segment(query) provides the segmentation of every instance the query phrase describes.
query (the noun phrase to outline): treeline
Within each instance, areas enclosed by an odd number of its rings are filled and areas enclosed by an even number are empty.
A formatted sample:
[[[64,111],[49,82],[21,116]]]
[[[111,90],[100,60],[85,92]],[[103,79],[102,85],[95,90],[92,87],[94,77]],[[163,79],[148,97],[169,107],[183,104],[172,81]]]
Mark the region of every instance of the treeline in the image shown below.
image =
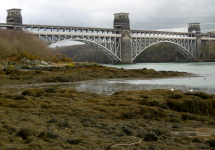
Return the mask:
[[[84,45],[78,45],[61,47],[57,47],[53,49],[54,53],[57,54],[66,54],[66,56],[71,58],[73,61],[78,62],[85,62],[83,61],[102,63],[111,63],[111,60],[105,55],[102,52],[91,46],[86,44],[82,44]],[[141,53],[134,61],[135,62],[171,62],[183,60],[187,59],[177,50],[172,46],[165,43],[159,43],[148,48]],[[215,59],[215,41],[210,41],[212,42],[205,42],[204,44],[204,48],[201,55],[200,59],[204,59],[204,53],[205,55],[205,59]]]
[[[204,47],[203,45],[204,48],[201,54],[201,57],[199,58],[204,59],[205,56],[205,59],[215,59],[215,41],[207,41],[209,42],[205,42],[203,43]]]
[[[106,63],[111,63],[111,60],[99,50],[87,44],[82,44],[84,45],[77,45],[71,46],[59,47],[53,48],[53,52],[55,55],[64,54],[68,57],[70,57],[73,61],[78,62],[82,62],[86,61],[89,62]]]
[[[52,61],[53,59],[53,54],[51,50],[46,43],[33,36],[34,35],[25,31],[18,31],[2,29],[0,27],[0,60],[7,60],[14,59],[24,52],[26,52],[30,54],[32,54],[32,56],[36,56],[42,60],[48,61]]]
[[[61,47],[57,47],[53,49],[54,53],[57,54],[66,54],[66,56],[71,58],[73,61],[78,62],[85,62],[83,61],[102,63],[111,63],[111,60],[105,55],[100,51],[89,45],[86,44],[82,45],[78,45]],[[173,47],[166,44],[161,43],[150,47],[141,53],[134,61],[135,62],[164,62],[175,61],[177,56],[177,60],[184,59],[182,55],[176,50]]]

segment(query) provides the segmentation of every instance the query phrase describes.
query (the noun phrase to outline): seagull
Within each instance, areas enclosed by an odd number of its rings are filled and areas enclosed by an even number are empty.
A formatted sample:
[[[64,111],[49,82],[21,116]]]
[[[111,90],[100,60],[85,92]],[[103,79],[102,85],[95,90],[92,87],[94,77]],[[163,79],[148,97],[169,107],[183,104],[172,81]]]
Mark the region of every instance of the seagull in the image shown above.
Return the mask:
[[[193,89],[189,89],[191,90],[188,90],[188,92],[193,92]]]
[[[174,88],[171,88],[171,91],[174,91]]]

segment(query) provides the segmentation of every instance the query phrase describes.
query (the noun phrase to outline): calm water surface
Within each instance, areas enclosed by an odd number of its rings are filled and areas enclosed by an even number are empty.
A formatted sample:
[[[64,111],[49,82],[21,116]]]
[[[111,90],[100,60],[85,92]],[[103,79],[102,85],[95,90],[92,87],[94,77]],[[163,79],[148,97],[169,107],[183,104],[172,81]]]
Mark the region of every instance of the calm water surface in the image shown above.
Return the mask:
[[[195,91],[201,91],[212,94],[215,94],[215,63],[213,62],[207,63],[202,63],[141,63],[126,65],[106,65],[104,66],[131,69],[143,69],[141,68],[153,69],[157,71],[165,70],[166,71],[176,71],[194,73],[195,76],[171,78],[155,79],[144,80],[142,79],[118,79],[98,80],[86,81],[71,83],[48,83],[27,85],[11,86],[1,86],[0,89],[1,92],[5,92],[20,93],[24,90],[28,88],[51,87],[60,87],[75,88],[80,91],[84,91],[93,92],[100,94],[106,94],[110,95],[117,91],[128,90],[140,90],[163,89],[169,89],[173,88],[177,90],[186,91],[192,88]]]
[[[144,68],[153,69],[157,71],[165,70],[168,71],[176,71],[193,73],[197,76],[191,77],[179,77],[175,78],[157,79],[151,79],[147,80],[135,79],[134,80],[128,79],[129,80],[121,79],[96,81],[86,82],[78,87],[76,87],[77,89],[85,91],[86,90],[91,92],[96,91],[99,93],[107,94],[111,94],[116,91],[121,90],[139,90],[162,89],[169,89],[173,88],[178,90],[185,91],[192,89],[195,91],[203,91],[207,93],[214,94],[215,94],[215,63],[213,62],[205,63],[207,62],[204,62],[200,63],[141,63],[126,65],[106,65],[104,66],[131,69],[140,69]]]

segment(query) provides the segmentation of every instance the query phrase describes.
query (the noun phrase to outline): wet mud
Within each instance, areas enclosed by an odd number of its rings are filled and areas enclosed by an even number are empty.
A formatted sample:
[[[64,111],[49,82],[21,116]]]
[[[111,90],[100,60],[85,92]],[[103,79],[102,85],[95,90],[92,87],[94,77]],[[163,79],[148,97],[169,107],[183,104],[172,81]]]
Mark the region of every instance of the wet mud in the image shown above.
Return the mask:
[[[145,69],[147,68],[139,69],[121,69],[113,68],[102,66],[94,66],[90,67],[76,67],[72,68],[68,67],[57,67],[43,68],[35,70],[14,70],[0,71],[0,87],[1,85],[20,84],[27,84],[48,83],[69,82],[83,81],[90,80],[101,79],[105,79],[132,78],[130,79],[139,78],[145,79],[154,78],[162,78],[173,77],[191,75],[189,74],[184,72],[166,71],[156,71],[152,69]]]

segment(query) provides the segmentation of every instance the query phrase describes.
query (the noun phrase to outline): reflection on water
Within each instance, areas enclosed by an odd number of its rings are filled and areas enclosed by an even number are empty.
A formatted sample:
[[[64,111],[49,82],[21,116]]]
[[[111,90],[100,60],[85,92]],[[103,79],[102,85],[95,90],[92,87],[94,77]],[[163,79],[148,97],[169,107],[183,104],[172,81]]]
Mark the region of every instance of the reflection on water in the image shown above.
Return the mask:
[[[138,63],[140,64],[124,65],[108,65],[106,66],[115,67],[129,69],[138,69],[143,68],[154,69],[158,71],[163,70],[172,71],[189,72],[198,75],[194,77],[182,77],[174,78],[152,79],[148,80],[136,79],[121,79],[95,80],[78,82],[68,83],[53,83],[31,84],[14,86],[1,86],[0,91],[3,92],[20,93],[26,89],[30,88],[53,87],[71,88],[75,88],[80,91],[84,91],[93,92],[100,94],[105,94],[110,95],[117,91],[128,90],[140,90],[163,89],[169,89],[173,88],[177,90],[186,91],[192,88],[195,91],[201,91],[212,94],[215,94],[215,63]]]

